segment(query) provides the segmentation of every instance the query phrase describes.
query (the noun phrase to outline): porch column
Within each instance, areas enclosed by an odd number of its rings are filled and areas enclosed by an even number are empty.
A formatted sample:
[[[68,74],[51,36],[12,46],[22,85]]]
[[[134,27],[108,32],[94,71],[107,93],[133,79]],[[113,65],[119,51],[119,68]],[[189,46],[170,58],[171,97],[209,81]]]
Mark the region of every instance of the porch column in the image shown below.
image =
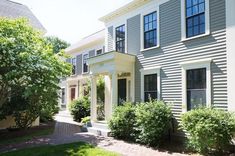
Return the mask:
[[[97,87],[96,76],[91,76],[91,119],[92,121],[96,121],[97,119]]]
[[[112,113],[112,109],[111,94],[111,76],[109,75],[105,75],[104,80],[105,78],[105,120],[108,121],[111,117]]]
[[[118,94],[117,96],[118,92],[117,89],[118,91],[117,80],[117,72],[113,72],[112,75],[112,82],[111,80],[112,86],[112,91],[111,89],[112,96],[111,101],[112,109],[111,109],[113,113],[114,109],[113,111],[114,106],[116,106],[118,102]]]

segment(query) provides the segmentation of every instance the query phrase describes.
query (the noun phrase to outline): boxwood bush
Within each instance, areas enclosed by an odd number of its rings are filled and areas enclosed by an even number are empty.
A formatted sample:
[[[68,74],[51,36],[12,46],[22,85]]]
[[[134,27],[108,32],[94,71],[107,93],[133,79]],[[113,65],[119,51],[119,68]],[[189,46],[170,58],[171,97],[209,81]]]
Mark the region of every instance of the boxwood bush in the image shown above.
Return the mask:
[[[73,101],[69,104],[69,109],[74,120],[80,122],[81,122],[81,119],[85,117],[90,116],[90,100],[88,96],[85,96],[83,97]]]
[[[160,101],[150,101],[150,102],[138,104],[136,108],[136,120],[139,134],[138,135],[137,141],[141,143],[146,144],[150,146],[157,146],[160,144],[163,137],[169,128],[171,119],[172,119],[172,114],[171,110],[164,102]]]
[[[182,115],[181,120],[182,118],[181,127],[181,128],[187,132],[188,134],[187,139],[188,137],[188,146],[195,150],[202,153],[219,152],[224,152],[228,147],[231,143],[232,138],[235,131],[235,119],[234,114],[221,110],[219,110],[211,108],[198,108],[200,109],[192,110]]]
[[[118,106],[116,107],[111,119],[109,122],[109,128],[111,129],[111,133],[113,137],[120,139],[131,141],[134,141],[135,139],[135,132],[136,134],[135,125],[136,121],[135,112],[135,105],[131,103],[125,103],[121,106]]]

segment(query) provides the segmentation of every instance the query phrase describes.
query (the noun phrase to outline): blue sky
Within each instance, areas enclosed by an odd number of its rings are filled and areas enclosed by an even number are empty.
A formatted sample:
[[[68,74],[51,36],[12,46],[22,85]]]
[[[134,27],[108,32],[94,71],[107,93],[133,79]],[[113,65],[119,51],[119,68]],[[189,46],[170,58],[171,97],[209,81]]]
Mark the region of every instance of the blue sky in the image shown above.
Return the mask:
[[[33,12],[41,22],[47,30],[47,35],[54,35],[71,43],[74,43],[78,41],[82,38],[97,31],[101,30],[104,26],[102,22],[98,21],[98,18],[128,3],[133,0],[12,0],[26,5],[33,11]]]

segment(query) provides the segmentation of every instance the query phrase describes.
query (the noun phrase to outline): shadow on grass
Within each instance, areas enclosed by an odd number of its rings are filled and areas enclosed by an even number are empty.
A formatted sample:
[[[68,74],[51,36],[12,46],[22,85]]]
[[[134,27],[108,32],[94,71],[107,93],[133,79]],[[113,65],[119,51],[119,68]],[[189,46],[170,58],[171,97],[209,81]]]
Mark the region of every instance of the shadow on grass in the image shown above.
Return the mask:
[[[100,148],[95,147],[87,143],[81,142],[77,142],[75,143],[59,145],[53,146],[55,145],[50,145],[38,147],[31,148],[5,153],[0,154],[0,156],[33,156],[43,156],[47,155],[54,156],[92,156],[96,155],[105,156],[118,156],[118,154],[100,149]]]

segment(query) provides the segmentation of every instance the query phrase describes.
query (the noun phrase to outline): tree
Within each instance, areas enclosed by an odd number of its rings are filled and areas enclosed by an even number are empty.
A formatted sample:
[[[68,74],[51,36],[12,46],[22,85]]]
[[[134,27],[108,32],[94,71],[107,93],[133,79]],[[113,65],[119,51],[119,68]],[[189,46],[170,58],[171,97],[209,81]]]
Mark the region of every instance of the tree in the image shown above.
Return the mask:
[[[71,74],[71,65],[62,60],[66,56],[61,52],[54,55],[52,47],[47,44],[47,42],[40,32],[31,27],[26,19],[12,19],[0,18],[0,119],[2,119],[8,115],[14,115],[16,123],[19,128],[24,128],[29,127],[32,123],[39,115],[41,110],[58,106],[59,89],[60,89],[58,85],[60,78]]]
[[[65,41],[62,40],[57,37],[53,36],[49,36],[47,37],[46,38],[46,42],[47,40],[48,44],[52,46],[53,50],[54,53],[56,54],[60,52],[60,51],[65,49],[71,45]]]

